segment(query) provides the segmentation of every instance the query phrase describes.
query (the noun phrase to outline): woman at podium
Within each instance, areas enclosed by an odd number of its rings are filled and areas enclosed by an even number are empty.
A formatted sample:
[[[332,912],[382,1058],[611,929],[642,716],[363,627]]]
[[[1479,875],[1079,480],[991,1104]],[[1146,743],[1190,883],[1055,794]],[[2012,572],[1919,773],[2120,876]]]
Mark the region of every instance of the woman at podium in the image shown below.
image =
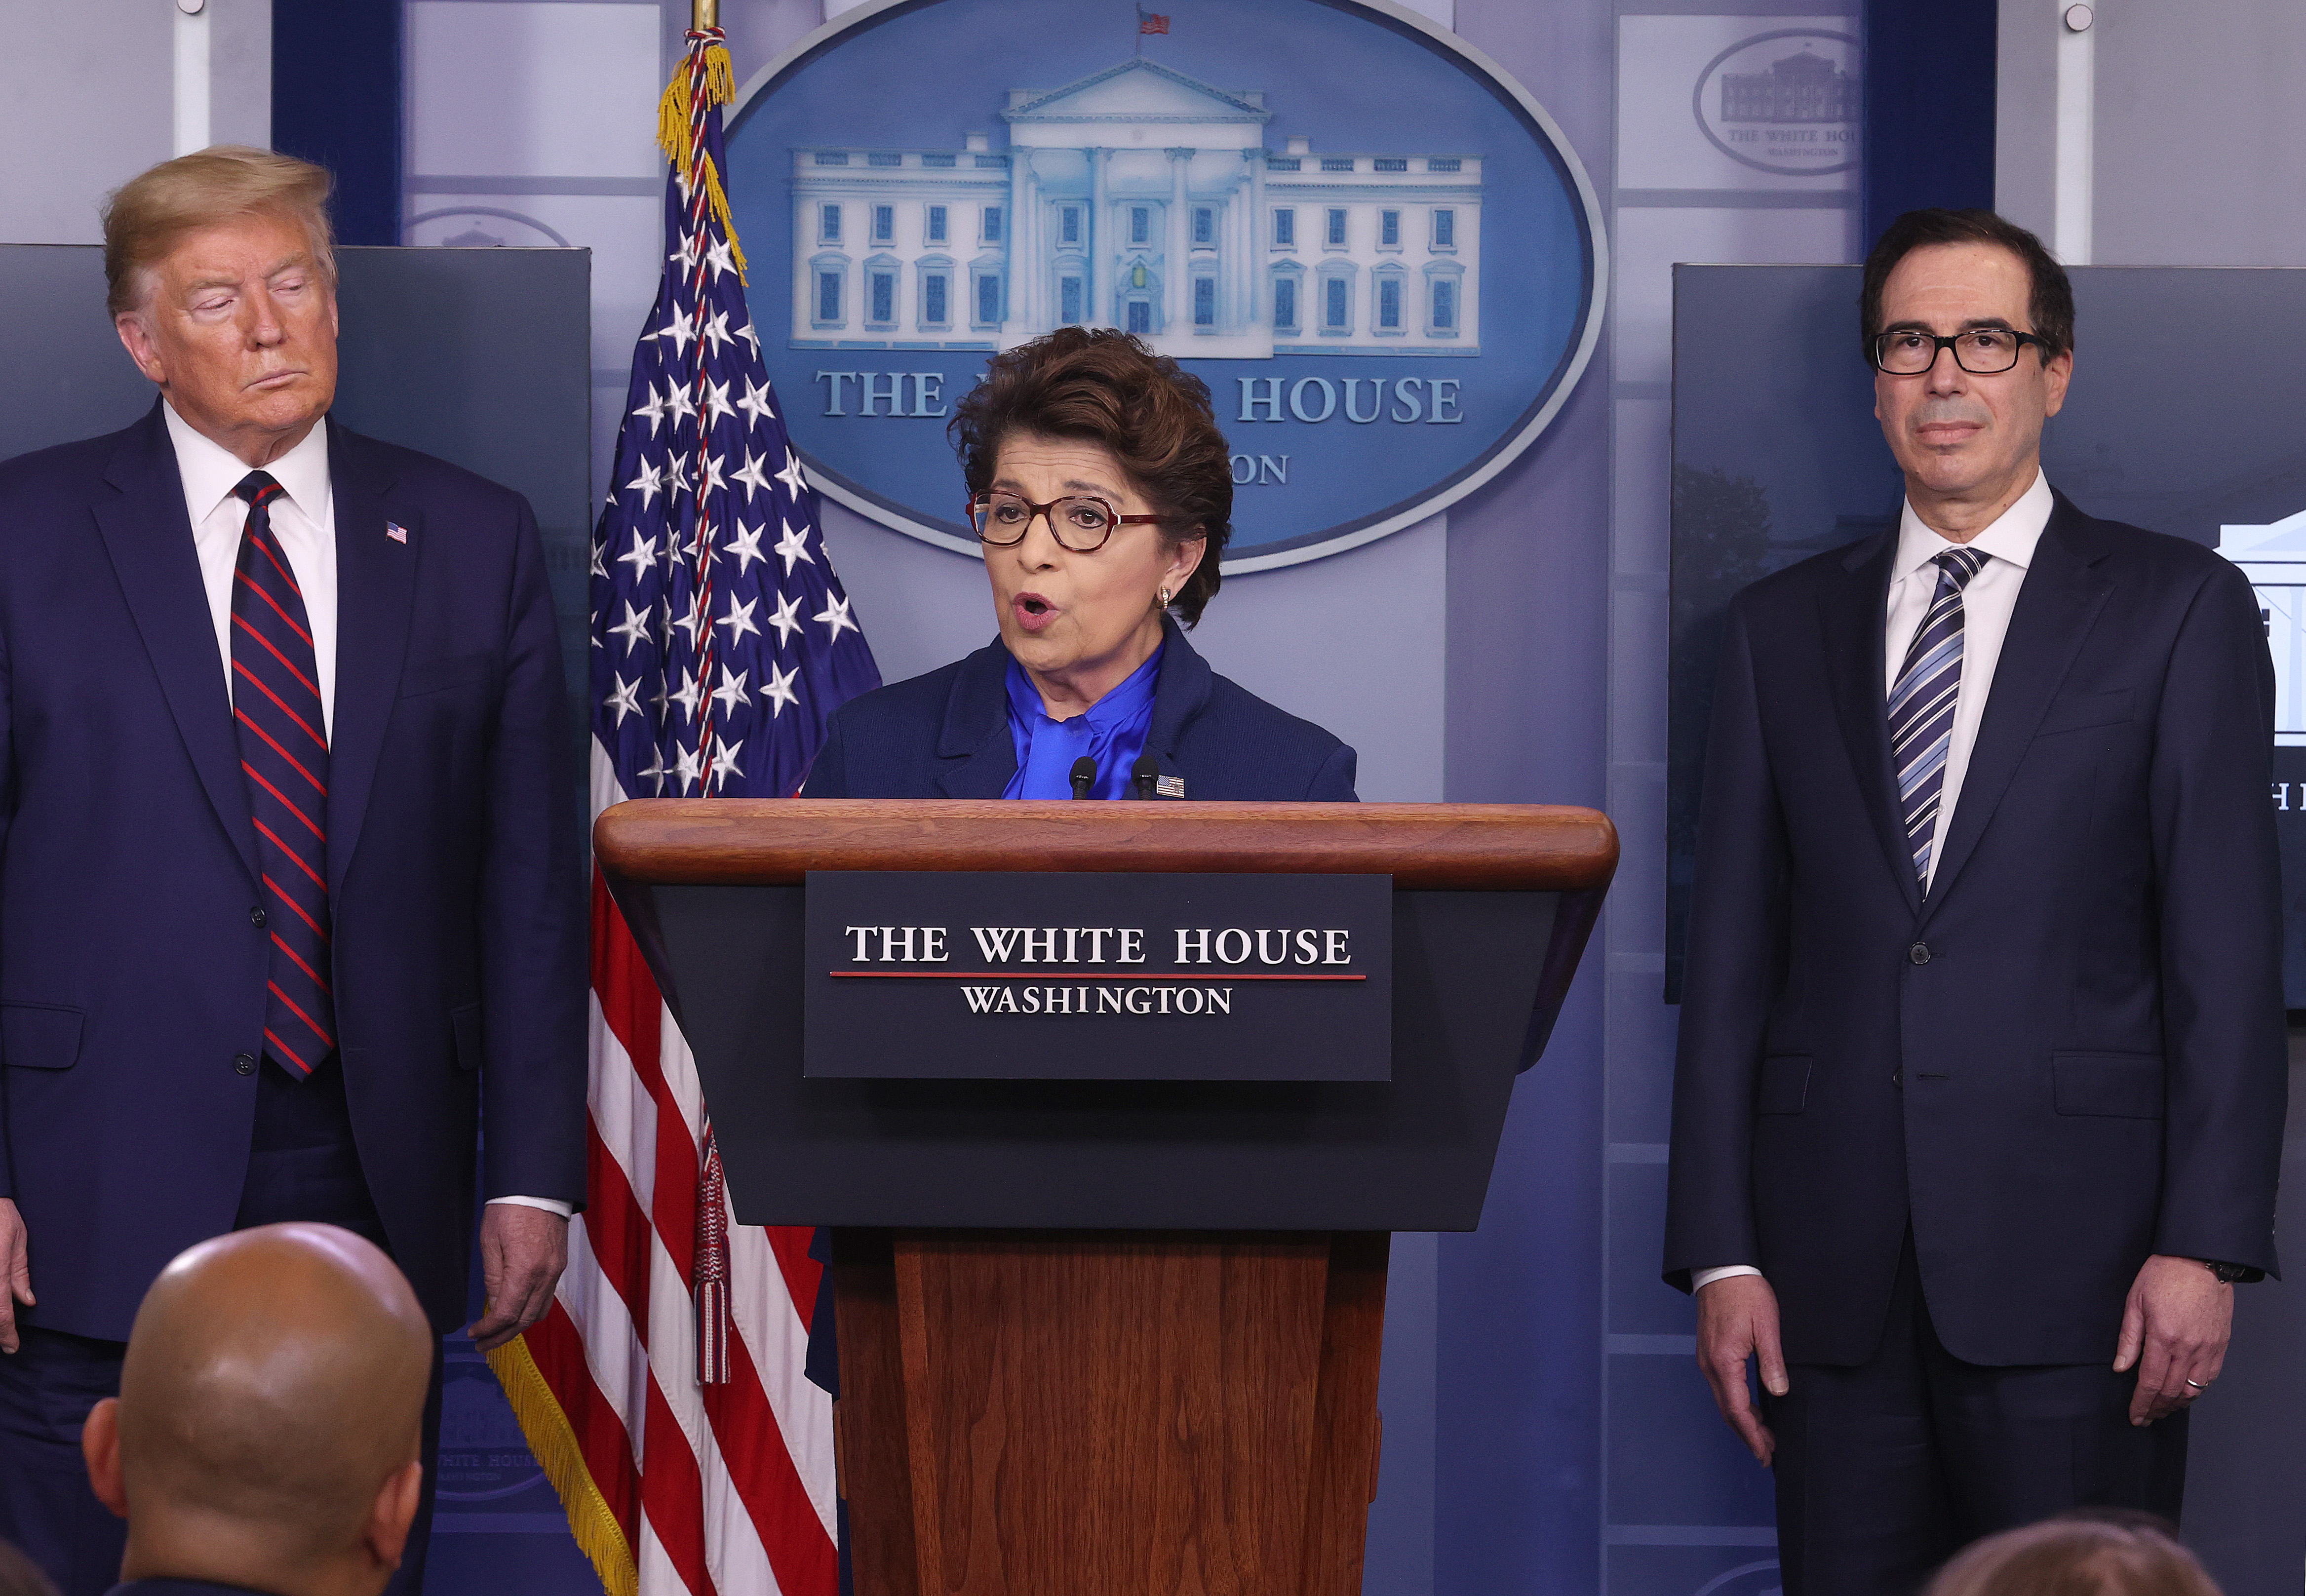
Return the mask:
[[[1123,331],[1069,327],[994,357],[986,380],[958,405],[952,427],[969,492],[968,516],[981,544],[1000,635],[989,645],[933,672],[864,695],[835,710],[803,797],[1354,800],[1355,751],[1323,729],[1277,709],[1212,670],[1184,638],[1218,589],[1233,497],[1230,455],[1202,382]]]

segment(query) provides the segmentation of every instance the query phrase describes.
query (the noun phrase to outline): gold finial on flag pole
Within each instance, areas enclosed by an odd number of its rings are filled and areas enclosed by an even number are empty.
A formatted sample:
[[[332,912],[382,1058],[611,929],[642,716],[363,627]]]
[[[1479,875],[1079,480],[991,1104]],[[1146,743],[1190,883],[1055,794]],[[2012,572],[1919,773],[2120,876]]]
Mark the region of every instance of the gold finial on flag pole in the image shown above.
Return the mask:
[[[720,0],[692,0],[692,30],[698,31],[719,29]]]

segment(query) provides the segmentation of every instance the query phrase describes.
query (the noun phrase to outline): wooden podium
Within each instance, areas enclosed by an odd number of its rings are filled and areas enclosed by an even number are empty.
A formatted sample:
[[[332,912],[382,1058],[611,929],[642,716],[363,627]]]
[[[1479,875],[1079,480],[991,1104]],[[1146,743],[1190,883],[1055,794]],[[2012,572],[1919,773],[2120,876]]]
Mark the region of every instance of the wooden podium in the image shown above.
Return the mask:
[[[1617,862],[1615,830],[1593,810],[1520,806],[676,799],[626,803],[603,813],[594,832],[602,869],[695,1052],[741,1223],[833,1225],[841,1383],[835,1436],[859,1596],[1355,1596],[1379,1447],[1377,1387],[1389,1232],[1475,1228],[1514,1078],[1542,1053]],[[813,870],[1391,876],[1393,1078],[1388,1081],[822,1079],[802,1072],[803,883]]]

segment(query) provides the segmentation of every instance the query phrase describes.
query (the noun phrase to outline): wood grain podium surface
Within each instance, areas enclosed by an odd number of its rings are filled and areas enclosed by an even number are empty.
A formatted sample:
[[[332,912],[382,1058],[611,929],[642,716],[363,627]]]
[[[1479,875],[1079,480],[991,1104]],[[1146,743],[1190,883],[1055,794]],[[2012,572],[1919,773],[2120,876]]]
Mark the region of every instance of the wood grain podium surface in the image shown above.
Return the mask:
[[[1527,805],[797,799],[638,799],[606,809],[594,824],[595,849],[605,868],[630,881],[651,883],[799,884],[808,870],[1047,871],[1195,873],[1391,874],[1398,890],[1594,892],[1609,883],[1618,856],[1618,834],[1607,816],[1588,808]]]

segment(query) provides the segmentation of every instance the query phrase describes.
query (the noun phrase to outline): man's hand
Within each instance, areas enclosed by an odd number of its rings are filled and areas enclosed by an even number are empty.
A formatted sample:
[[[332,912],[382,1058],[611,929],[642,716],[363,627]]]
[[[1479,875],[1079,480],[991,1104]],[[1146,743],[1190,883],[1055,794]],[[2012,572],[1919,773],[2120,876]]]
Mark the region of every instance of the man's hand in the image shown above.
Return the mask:
[[[5,1290],[0,1290],[0,1353],[15,1353],[21,1345],[15,1318],[17,1303],[31,1306],[37,1302],[30,1285],[28,1231],[13,1199],[0,1198],[0,1281],[4,1281]]]
[[[1753,1405],[1747,1381],[1748,1358],[1758,1358],[1762,1384],[1772,1395],[1784,1396],[1789,1388],[1781,1343],[1779,1309],[1772,1288],[1760,1276],[1744,1275],[1717,1279],[1698,1290],[1697,1360],[1721,1412],[1759,1463],[1769,1465],[1774,1454],[1774,1438]]]
[[[523,1204],[491,1203],[484,1207],[480,1242],[486,1307],[483,1317],[469,1327],[469,1335],[484,1353],[507,1343],[544,1315],[567,1261],[568,1218]]]
[[[2128,1413],[2133,1425],[2148,1424],[2184,1408],[2206,1390],[2220,1373],[2231,1334],[2233,1287],[2216,1279],[2205,1265],[2194,1259],[2157,1255],[2146,1260],[2127,1297],[2114,1369],[2118,1374],[2137,1366],[2139,1378]]]

